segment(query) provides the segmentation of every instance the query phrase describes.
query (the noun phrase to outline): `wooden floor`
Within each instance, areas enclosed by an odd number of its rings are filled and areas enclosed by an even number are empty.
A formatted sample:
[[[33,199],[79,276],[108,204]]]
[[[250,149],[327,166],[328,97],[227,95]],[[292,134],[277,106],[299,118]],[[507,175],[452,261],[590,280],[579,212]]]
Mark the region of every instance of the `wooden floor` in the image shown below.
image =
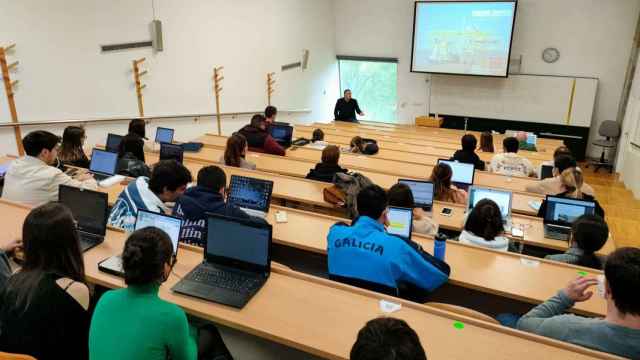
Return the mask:
[[[586,182],[592,186],[596,192],[596,198],[605,210],[606,219],[614,238],[617,247],[629,246],[640,247],[640,200],[635,199],[631,191],[625,188],[624,184],[618,180],[617,174],[610,174],[606,171],[601,170],[596,174],[592,169],[585,169],[584,163],[580,166],[584,170]]]

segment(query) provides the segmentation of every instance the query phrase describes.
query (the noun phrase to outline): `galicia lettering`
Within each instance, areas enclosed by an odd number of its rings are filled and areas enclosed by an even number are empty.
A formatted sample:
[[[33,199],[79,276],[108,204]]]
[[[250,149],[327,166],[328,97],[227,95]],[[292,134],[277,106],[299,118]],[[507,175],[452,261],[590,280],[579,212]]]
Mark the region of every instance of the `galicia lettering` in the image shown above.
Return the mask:
[[[359,240],[352,238],[346,238],[344,239],[339,239],[335,241],[335,248],[348,247],[361,249],[375,253],[382,256],[385,248],[381,245],[370,242],[363,242]]]

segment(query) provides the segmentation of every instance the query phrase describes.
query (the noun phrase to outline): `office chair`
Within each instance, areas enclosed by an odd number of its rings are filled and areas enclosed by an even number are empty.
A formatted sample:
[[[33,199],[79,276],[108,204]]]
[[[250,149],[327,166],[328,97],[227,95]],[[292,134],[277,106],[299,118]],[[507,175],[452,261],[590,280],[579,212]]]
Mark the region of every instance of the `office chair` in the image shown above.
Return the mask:
[[[603,122],[600,126],[598,132],[600,136],[604,137],[604,139],[599,139],[592,142],[593,146],[602,147],[602,152],[599,160],[590,161],[587,168],[591,165],[595,166],[595,172],[597,173],[600,168],[609,168],[610,173],[612,173],[614,165],[612,159],[608,159],[607,157],[611,157],[617,147],[621,131],[620,125],[615,121],[608,120]]]

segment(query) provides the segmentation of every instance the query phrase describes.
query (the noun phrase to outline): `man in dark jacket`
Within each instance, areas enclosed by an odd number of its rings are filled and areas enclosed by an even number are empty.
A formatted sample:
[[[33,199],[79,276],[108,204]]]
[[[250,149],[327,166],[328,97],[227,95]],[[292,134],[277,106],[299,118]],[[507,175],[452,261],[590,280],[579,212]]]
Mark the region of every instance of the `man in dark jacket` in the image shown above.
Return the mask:
[[[286,155],[283,147],[279,145],[273,137],[268,133],[266,119],[263,115],[256,114],[251,118],[251,123],[238,131],[242,135],[247,139],[249,150],[253,151],[282,156]]]
[[[321,163],[318,163],[315,168],[310,170],[306,177],[308,179],[332,183],[335,173],[346,173],[349,171],[339,166],[340,151],[338,147],[334,145],[328,145],[322,152]]]
[[[475,136],[471,134],[466,134],[461,139],[461,143],[462,149],[456,151],[454,155],[450,160],[457,161],[462,163],[473,164],[476,170],[485,171],[485,163],[479,157],[475,152],[477,145],[477,140]]]
[[[184,219],[184,223],[180,236],[180,241],[189,244],[204,247],[207,236],[207,213],[212,213],[234,218],[249,219],[260,222],[265,220],[252,217],[236,206],[225,202],[225,197],[226,175],[222,169],[216,166],[203,167],[198,173],[197,180],[197,186],[189,188],[177,201],[173,210],[173,214]]]
[[[352,98],[351,90],[348,89],[344,91],[344,97],[339,99],[338,100],[334,109],[334,119],[338,121],[355,122],[357,123],[356,113],[361,116],[365,115],[359,107],[357,100]]]

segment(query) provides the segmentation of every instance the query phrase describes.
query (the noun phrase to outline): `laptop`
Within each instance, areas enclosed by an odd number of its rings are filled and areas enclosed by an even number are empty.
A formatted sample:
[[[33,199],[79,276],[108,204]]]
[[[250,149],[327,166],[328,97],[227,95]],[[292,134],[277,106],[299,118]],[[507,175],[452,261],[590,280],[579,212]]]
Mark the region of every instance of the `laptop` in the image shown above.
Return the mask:
[[[426,211],[431,211],[433,204],[434,190],[434,186],[432,182],[426,181],[422,181],[405,179],[401,179],[397,182],[399,183],[407,185],[411,190],[414,200],[414,207],[422,208]]]
[[[286,148],[290,147],[292,142],[293,131],[293,127],[287,125],[283,125],[275,124],[270,127],[270,133],[273,138],[282,146]]]
[[[183,220],[179,218],[163,214],[142,210],[138,210],[134,229],[137,230],[149,227],[154,227],[164,231],[164,232],[168,234],[171,240],[173,249],[173,261],[177,258],[178,245],[179,237],[183,222]],[[121,255],[117,255],[106,259],[99,263],[99,270],[117,276],[124,277],[124,272]]]
[[[107,220],[109,212],[108,203],[108,194],[103,192],[98,192],[60,184],[58,198],[59,202],[69,208],[75,220],[79,239],[80,248],[84,252],[102,243],[106,235],[107,225]]]
[[[452,170],[452,183],[457,187],[461,189],[466,190],[473,184],[475,172],[475,166],[472,164],[463,163],[455,161],[440,159],[437,164],[446,164],[450,166]]]
[[[119,153],[119,150],[120,144],[123,138],[123,136],[115,134],[109,133],[107,137],[106,144],[106,149],[108,152]]]
[[[573,222],[582,215],[595,213],[595,202],[547,195],[546,200],[546,212],[544,215],[544,234],[546,238],[561,240],[568,240]]]
[[[225,217],[217,214],[209,214],[208,221],[207,241],[205,245],[203,262],[194,269],[172,288],[174,292],[199,298],[230,306],[239,309],[243,308],[250,300],[265,284],[270,274],[272,231],[272,225],[265,223],[259,223],[249,220]]]
[[[543,180],[547,178],[552,178],[553,176],[553,170],[554,166],[552,165],[541,165],[540,174],[540,179]]]
[[[174,129],[166,128],[162,127],[158,127],[156,130],[155,143],[172,143],[173,141],[174,133]]]
[[[498,206],[500,210],[503,222],[506,231],[510,231],[511,227],[512,192],[508,191],[484,188],[472,186],[469,190],[469,194],[467,208],[470,212],[477,204],[477,203],[484,199],[489,199],[495,202]]]
[[[527,133],[527,137],[526,142],[528,145],[533,146],[535,147],[537,144],[537,135],[533,133]]]
[[[160,154],[159,158],[162,162],[162,160],[175,160],[179,163],[183,164],[184,148],[180,145],[169,143],[161,143],[160,148]]]
[[[273,185],[272,181],[253,178],[235,175],[231,175],[230,186],[228,197],[228,203],[233,204],[239,207],[249,215],[265,218],[268,212],[272,195]]]
[[[413,210],[408,208],[393,207],[389,206],[388,211],[387,217],[389,222],[387,229],[387,233],[398,236],[404,239],[411,240],[412,228]]]
[[[92,152],[91,160],[89,170],[94,176],[97,181],[100,182],[116,175],[117,164],[118,160],[118,154],[104,150],[94,148]]]

